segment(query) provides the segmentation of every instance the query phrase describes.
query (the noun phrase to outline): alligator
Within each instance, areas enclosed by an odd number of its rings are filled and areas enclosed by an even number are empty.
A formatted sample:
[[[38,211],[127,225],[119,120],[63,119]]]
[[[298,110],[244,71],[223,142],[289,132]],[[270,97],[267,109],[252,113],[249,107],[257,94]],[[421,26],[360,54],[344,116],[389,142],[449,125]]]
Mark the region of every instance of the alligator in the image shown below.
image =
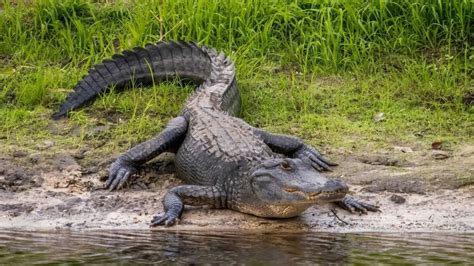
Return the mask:
[[[237,87],[235,65],[223,52],[191,42],[169,41],[139,47],[116,54],[96,65],[80,80],[52,118],[57,119],[67,117],[70,112],[87,104],[100,94],[113,88],[120,90],[129,87],[132,82],[144,85],[177,78],[194,82],[196,86],[195,92],[189,97],[179,116],[170,121],[162,132],[149,140],[137,145],[121,155],[110,166],[109,175],[104,187],[110,191],[123,188],[145,163],[164,152],[175,153],[176,176],[186,184],[177,186],[167,192],[163,199],[164,213],[152,217],[151,226],[163,225],[170,226],[178,222],[186,205],[202,206],[206,205],[212,208],[226,208],[261,217],[284,218],[297,216],[313,205],[323,202],[333,202],[351,212],[379,211],[379,207],[356,199],[348,194],[348,186],[341,181],[330,179],[321,173],[336,165],[322,156],[320,152],[296,137],[270,133],[250,125],[238,117],[241,100]]]

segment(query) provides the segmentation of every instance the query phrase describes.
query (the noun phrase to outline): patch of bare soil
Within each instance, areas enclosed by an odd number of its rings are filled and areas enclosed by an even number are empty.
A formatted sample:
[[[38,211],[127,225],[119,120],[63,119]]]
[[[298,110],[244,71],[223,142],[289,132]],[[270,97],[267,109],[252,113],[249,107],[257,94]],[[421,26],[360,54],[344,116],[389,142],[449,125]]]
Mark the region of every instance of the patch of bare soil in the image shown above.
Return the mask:
[[[329,175],[346,180],[351,186],[352,194],[369,202],[380,205],[382,212],[365,215],[352,214],[329,204],[314,206],[298,217],[290,219],[265,219],[228,210],[214,210],[206,208],[187,208],[179,225],[168,230],[198,230],[233,229],[256,230],[325,231],[474,231],[474,146],[465,144],[451,151],[440,151],[428,149],[417,149],[406,147],[395,147],[391,150],[370,154],[359,155],[343,151],[334,151],[327,155],[340,163]],[[34,150],[26,150],[19,147],[2,145],[0,156],[0,228],[33,229],[147,229],[152,216],[162,212],[161,200],[167,190],[181,183],[170,174],[170,164],[157,164],[142,170],[142,177],[137,179],[128,189],[116,192],[109,192],[102,189],[103,181],[112,158],[93,158],[93,152],[76,151],[48,152],[50,144],[46,141]]]

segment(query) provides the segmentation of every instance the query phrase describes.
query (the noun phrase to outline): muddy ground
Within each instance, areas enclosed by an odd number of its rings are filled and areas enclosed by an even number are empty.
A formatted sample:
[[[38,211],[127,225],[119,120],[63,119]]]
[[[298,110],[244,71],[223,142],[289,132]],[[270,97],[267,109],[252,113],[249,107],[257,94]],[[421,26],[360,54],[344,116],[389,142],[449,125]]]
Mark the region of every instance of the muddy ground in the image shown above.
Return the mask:
[[[351,186],[351,193],[369,202],[380,205],[382,212],[365,215],[351,214],[330,204],[314,206],[297,218],[287,219],[265,219],[228,210],[214,210],[203,207],[195,208],[187,207],[180,224],[168,230],[250,229],[263,230],[330,231],[469,231],[474,232],[474,145],[464,143],[451,150],[436,149],[440,147],[406,146],[394,146],[389,149],[367,154],[358,154],[339,149],[326,149],[327,156],[340,163],[329,175],[346,180]],[[46,141],[32,149],[4,144],[0,156],[0,228],[12,228],[33,230],[44,229],[147,229],[152,216],[162,212],[161,199],[167,190],[180,183],[170,172],[172,165],[156,164],[142,171],[143,176],[139,178],[126,190],[111,192],[101,189],[108,166],[114,157],[106,158],[94,158],[93,148],[74,150],[51,151],[55,142]],[[161,160],[171,160],[170,156],[164,156]],[[162,169],[156,172],[157,165]]]

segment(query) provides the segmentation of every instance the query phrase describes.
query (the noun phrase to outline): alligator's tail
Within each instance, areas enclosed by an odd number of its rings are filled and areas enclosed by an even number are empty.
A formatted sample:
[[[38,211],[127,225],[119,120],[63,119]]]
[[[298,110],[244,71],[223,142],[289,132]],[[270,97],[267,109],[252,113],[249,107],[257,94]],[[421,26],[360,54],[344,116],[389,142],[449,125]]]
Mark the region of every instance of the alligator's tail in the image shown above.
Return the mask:
[[[234,83],[234,67],[231,61],[222,54],[218,54],[214,49],[203,47],[198,47],[195,43],[179,42],[160,42],[156,44],[148,44],[143,48],[139,47],[115,55],[90,69],[88,73],[74,86],[74,91],[70,93],[57,112],[52,115],[52,119],[59,119],[67,116],[69,112],[85,105],[102,93],[114,86],[118,89],[122,89],[134,81],[144,84],[148,84],[176,77],[192,80],[197,84],[201,84],[200,89],[220,84],[221,90],[220,104],[224,107],[235,105],[235,94],[238,93]]]

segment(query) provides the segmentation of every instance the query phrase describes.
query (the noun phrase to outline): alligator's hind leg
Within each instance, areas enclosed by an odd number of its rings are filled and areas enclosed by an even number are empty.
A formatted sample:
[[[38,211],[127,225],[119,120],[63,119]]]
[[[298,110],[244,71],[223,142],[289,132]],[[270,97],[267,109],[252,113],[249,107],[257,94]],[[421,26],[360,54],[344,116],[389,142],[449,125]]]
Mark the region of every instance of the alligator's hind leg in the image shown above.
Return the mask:
[[[330,166],[336,166],[337,164],[329,161],[322,156],[317,150],[310,146],[306,144],[300,139],[295,137],[284,135],[273,134],[259,129],[255,129],[255,133],[262,138],[263,141],[275,152],[279,153],[295,158],[299,158],[313,166],[316,170],[321,171],[326,170],[330,170]]]
[[[163,131],[155,137],[134,147],[119,157],[111,166],[109,170],[109,176],[106,182],[105,187],[112,190],[121,188],[133,174],[137,173],[137,167],[142,164],[150,160],[163,152],[170,151],[174,152],[178,149],[185,137],[188,126],[187,120],[184,117],[180,116],[171,120]]]
[[[173,188],[164,196],[163,202],[165,213],[162,215],[158,215],[153,218],[151,222],[151,226],[163,225],[170,226],[176,223],[180,218],[184,208],[184,204],[189,205],[198,206],[207,205],[213,208],[226,208],[226,199],[225,194],[215,187],[209,186],[187,185],[182,185]]]

